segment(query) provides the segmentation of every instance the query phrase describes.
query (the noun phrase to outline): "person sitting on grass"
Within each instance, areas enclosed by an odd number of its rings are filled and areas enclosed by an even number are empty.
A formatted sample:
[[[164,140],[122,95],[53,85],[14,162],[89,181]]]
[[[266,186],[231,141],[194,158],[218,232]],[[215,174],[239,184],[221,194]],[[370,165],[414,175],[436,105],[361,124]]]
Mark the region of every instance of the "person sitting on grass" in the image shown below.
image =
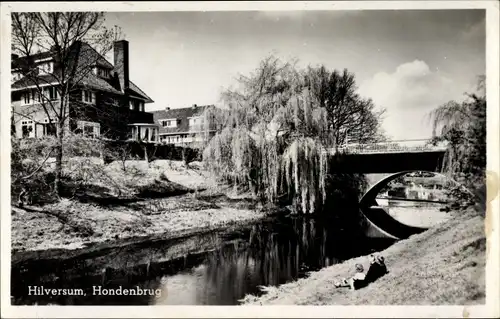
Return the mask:
[[[379,278],[383,276],[388,273],[383,256],[378,256],[370,255],[370,265],[368,270],[365,275],[363,267],[361,264],[356,264],[356,273],[353,277],[349,278],[344,278],[339,282],[335,283],[335,287],[349,287],[354,290],[365,287],[370,283],[375,281]]]
[[[355,282],[364,280],[365,278],[364,268],[362,264],[356,263],[355,268],[356,273],[352,277],[348,278],[344,278],[340,281],[336,283],[335,282],[335,287],[351,287],[352,290],[356,289],[355,288]]]

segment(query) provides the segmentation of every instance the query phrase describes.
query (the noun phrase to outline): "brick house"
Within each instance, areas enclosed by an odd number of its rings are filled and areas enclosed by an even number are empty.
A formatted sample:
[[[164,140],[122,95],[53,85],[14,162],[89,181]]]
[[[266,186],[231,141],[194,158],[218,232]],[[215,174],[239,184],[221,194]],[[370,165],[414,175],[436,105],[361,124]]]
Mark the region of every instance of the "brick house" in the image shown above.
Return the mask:
[[[63,64],[68,70],[68,65],[73,65],[75,83],[68,83],[71,87],[68,94],[68,110],[65,128],[89,137],[104,137],[114,139],[141,139],[148,142],[156,142],[158,138],[158,127],[154,123],[153,114],[145,111],[145,103],[153,103],[152,99],[129,79],[129,41],[121,40],[113,43],[114,66],[86,42],[75,42],[68,50],[68,58],[64,62],[58,61],[58,55],[54,49],[27,57],[11,56],[11,81],[12,125],[13,136],[20,138],[37,138],[56,134],[57,117],[53,114],[60,111],[60,86],[62,82],[58,81]]]
[[[191,107],[179,108],[173,109],[167,108],[164,110],[153,111],[154,120],[155,124],[159,125],[159,142],[166,144],[185,145],[189,146],[195,143],[203,142],[212,137],[216,131],[215,127],[209,123],[205,123],[204,113],[207,108],[216,107],[212,105],[198,106],[196,104]],[[208,131],[205,126],[207,124],[209,124]]]

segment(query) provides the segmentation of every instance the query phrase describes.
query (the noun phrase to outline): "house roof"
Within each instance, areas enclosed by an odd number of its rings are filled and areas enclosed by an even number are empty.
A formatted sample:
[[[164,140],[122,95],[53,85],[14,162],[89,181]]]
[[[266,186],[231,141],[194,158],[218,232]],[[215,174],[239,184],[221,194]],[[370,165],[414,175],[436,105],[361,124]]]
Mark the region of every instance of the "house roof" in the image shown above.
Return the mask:
[[[54,53],[50,51],[45,51],[47,52],[41,52],[33,54],[29,58],[34,61],[53,57]],[[15,69],[20,67],[28,62],[28,57],[24,56],[16,58],[17,59],[11,60],[11,69]]]
[[[159,124],[160,126],[159,134],[168,134],[183,133],[191,131],[190,130],[188,118],[193,117],[201,116],[206,109],[210,107],[215,107],[212,105],[205,105],[203,106],[197,106],[164,110],[152,111],[155,123]],[[175,119],[180,120],[176,127],[172,128],[163,127],[159,121],[165,119]]]
[[[145,103],[150,103],[154,102],[150,97],[135,84],[131,81],[129,81],[129,90],[132,96],[144,99],[145,101]]]
[[[12,90],[21,89],[27,87],[31,87],[37,85],[37,84],[41,86],[56,82],[56,80],[53,75],[47,74],[48,75],[43,75],[36,78],[36,81],[34,78],[28,77],[24,77],[13,83],[12,82],[11,89],[14,89]]]
[[[105,91],[120,95],[125,93],[120,90],[119,80],[115,72],[111,72],[111,78],[105,78],[88,71],[88,66],[94,63],[97,65],[113,70],[114,66],[108,61],[91,46],[84,42],[76,42],[74,46],[70,48],[70,53],[76,57],[77,68],[77,72],[81,71],[81,79],[77,80],[79,84],[92,89]],[[54,76],[49,74],[40,76],[32,79],[22,78],[11,85],[12,89],[22,89],[23,87],[35,85],[35,81],[44,83],[51,82],[57,82]],[[133,97],[144,100],[145,103],[149,103],[154,102],[148,95],[129,79],[129,87],[126,93]],[[52,57],[56,60],[55,52],[48,51],[35,54],[30,57],[31,60],[38,60]],[[19,57],[11,62],[12,68],[17,68],[28,62],[27,57]]]

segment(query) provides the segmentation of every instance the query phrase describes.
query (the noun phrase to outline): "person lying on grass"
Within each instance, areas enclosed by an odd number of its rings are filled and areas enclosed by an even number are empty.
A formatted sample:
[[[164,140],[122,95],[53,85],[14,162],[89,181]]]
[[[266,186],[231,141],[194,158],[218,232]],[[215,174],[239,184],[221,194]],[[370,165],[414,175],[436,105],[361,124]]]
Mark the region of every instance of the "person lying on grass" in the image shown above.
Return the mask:
[[[355,275],[349,278],[344,278],[340,281],[335,283],[335,287],[349,287],[354,290],[367,286],[369,283],[373,282],[387,273],[388,273],[383,256],[376,256],[370,255],[369,259],[370,261],[370,265],[368,270],[365,275],[363,265],[358,263],[354,266],[356,271]]]

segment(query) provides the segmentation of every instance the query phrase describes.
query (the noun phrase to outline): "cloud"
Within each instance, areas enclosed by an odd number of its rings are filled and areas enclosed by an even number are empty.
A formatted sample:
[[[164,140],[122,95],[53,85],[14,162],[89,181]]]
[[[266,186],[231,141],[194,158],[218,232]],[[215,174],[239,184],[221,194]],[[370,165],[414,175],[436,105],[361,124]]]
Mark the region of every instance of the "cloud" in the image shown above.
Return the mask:
[[[452,81],[438,71],[433,71],[424,61],[416,60],[398,66],[393,73],[380,72],[360,85],[359,93],[364,97],[371,98],[378,107],[384,107],[387,111],[383,127],[391,137],[404,139],[426,137],[430,135],[431,129],[426,117],[431,110],[452,99],[456,99],[460,94]]]

